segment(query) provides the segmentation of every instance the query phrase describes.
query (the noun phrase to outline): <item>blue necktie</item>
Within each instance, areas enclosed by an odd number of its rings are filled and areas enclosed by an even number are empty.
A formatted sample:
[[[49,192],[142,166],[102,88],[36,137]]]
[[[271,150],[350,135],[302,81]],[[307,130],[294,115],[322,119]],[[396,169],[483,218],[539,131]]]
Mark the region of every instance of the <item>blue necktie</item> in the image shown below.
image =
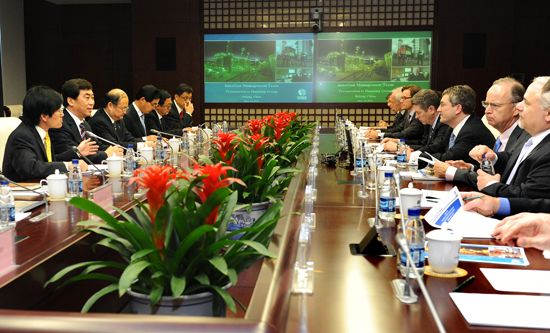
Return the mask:
[[[455,139],[456,137],[454,133],[452,133],[450,137],[449,144],[449,149],[453,147],[454,145]]]
[[[140,116],[140,118],[145,135],[147,133],[144,121],[144,116],[143,112]]]
[[[497,140],[494,147],[494,152],[498,152],[501,146],[501,144],[500,135],[497,139]]]

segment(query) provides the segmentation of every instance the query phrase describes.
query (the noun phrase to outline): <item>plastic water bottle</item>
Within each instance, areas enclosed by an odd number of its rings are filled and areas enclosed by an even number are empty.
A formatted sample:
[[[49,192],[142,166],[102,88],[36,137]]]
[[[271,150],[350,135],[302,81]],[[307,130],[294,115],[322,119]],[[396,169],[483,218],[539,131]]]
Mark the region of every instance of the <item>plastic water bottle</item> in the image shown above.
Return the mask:
[[[368,155],[369,153],[366,146],[365,142],[362,142],[362,144],[359,149],[356,150],[355,157],[356,163],[355,168],[356,172],[363,172],[367,165],[368,161]]]
[[[214,121],[212,125],[212,141],[213,141],[217,140],[218,136],[218,135],[221,130],[220,126]]]
[[[495,172],[494,167],[491,161],[487,158],[485,154],[483,155],[483,159],[480,163],[480,168],[485,172],[491,175],[495,175]]]
[[[227,121],[225,120],[227,119],[223,119],[222,128],[222,132],[224,133],[228,133],[229,131],[229,126]]]
[[[405,143],[405,139],[400,139],[397,148],[398,155],[397,153],[397,167],[400,169],[406,169],[407,165],[407,146]]]
[[[79,160],[77,159],[73,159],[72,162],[72,168],[70,171],[68,180],[69,190],[69,197],[74,197],[81,196],[82,192],[82,176],[81,171],[79,167]]]
[[[180,166],[183,170],[189,167],[189,158],[188,156],[190,152],[189,151],[190,145],[187,130],[185,130],[182,135],[180,149],[181,153]]]
[[[411,255],[414,264],[420,276],[423,276],[425,268],[425,233],[423,224],[420,218],[420,208],[408,209],[409,218],[406,222],[404,235],[405,235],[407,242],[411,251]],[[405,254],[399,249],[398,261],[401,274],[406,278],[406,267],[407,259]],[[416,277],[410,266],[409,271],[409,277],[416,278]],[[403,233],[401,225],[399,223],[398,232]]]
[[[133,145],[129,144],[126,152],[125,159],[125,167],[124,176],[128,177],[132,177],[134,173],[135,167],[135,159],[134,154]]]
[[[9,225],[15,225],[15,207],[14,198],[8,181],[2,181],[0,184],[0,228],[3,228]]]
[[[163,164],[164,160],[164,149],[162,143],[162,139],[159,135],[159,137],[157,137],[157,141],[155,145],[155,155],[154,164],[161,165]]]
[[[198,155],[205,154],[205,144],[204,139],[203,132],[199,129],[196,134],[194,146],[195,146],[195,151],[198,158]],[[206,152],[206,156],[208,154],[207,150]]]
[[[380,222],[386,227],[385,223],[391,223],[395,221],[395,215],[396,209],[395,205],[396,201],[396,192],[394,180],[392,172],[386,172],[385,177],[380,193],[380,197],[379,214]]]

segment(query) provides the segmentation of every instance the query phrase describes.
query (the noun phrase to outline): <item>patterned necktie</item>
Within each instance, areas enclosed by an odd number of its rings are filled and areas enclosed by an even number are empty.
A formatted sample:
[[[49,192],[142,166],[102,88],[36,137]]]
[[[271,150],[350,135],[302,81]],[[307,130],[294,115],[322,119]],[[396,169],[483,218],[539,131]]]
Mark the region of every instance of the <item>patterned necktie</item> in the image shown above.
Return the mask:
[[[82,141],[86,140],[85,131],[86,131],[84,126],[83,122],[82,122],[79,127],[80,127],[80,133]]]
[[[48,133],[47,132],[44,141],[45,139],[45,148],[47,156],[48,162],[52,162],[51,144],[51,141]]]
[[[116,121],[113,123],[115,131],[117,131],[117,125]]]
[[[144,121],[144,115],[143,112],[140,116],[140,119],[142,124],[143,130],[144,128],[144,133],[146,133],[146,129]]]
[[[428,141],[428,143],[432,143],[431,142],[433,136],[434,128],[430,126],[430,131]]]
[[[523,147],[521,152],[507,180],[506,179],[506,184],[510,184],[512,181],[518,168],[522,161],[526,158],[527,154],[527,153],[530,149],[533,143],[532,138],[530,138],[525,144]]]
[[[449,149],[453,147],[455,142],[455,139],[456,137],[454,133],[452,133],[450,137],[449,144]]]
[[[501,144],[500,135],[497,139],[497,140],[494,147],[494,152],[498,152],[500,148],[502,143]]]

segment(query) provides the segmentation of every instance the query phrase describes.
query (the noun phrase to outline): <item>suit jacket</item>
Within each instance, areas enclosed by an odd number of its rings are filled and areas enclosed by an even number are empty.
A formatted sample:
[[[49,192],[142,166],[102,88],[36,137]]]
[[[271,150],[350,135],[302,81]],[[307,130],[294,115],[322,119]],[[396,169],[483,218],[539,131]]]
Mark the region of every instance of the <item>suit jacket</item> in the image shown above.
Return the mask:
[[[145,123],[147,130],[149,134],[156,134],[151,132],[151,128],[152,129],[180,136],[182,135],[182,130],[178,129],[168,129],[166,123],[166,116],[159,119],[158,115],[156,111],[153,111],[145,115]],[[163,137],[171,139],[172,135],[162,134]]]
[[[72,154],[69,159],[77,159],[79,158],[76,153],[72,152],[72,146],[78,146],[82,141],[80,134],[80,130],[67,109],[64,109],[64,114],[62,127],[58,129],[53,128],[49,130],[49,133],[55,154],[59,154],[71,150]],[[96,143],[99,147],[99,148],[96,154],[87,156],[90,161],[95,164],[99,164],[108,157],[105,151],[109,146],[108,144],[98,139],[95,139]],[[83,123],[86,131],[92,131],[91,127],[85,120]],[[86,132],[86,140],[90,137]]]
[[[421,140],[406,140],[406,144],[410,146],[413,150],[417,150],[425,152],[432,154],[441,152],[445,151],[445,150],[449,143],[450,132],[448,130],[449,126],[445,124],[440,121],[440,117],[438,116],[435,121],[436,121],[433,132],[430,136],[432,126],[430,125],[425,126],[424,130],[424,134]]]
[[[381,132],[385,133],[400,132],[404,129],[405,117],[401,112],[399,112],[395,114],[395,116],[394,121],[392,125],[387,127],[386,129],[381,129]]]
[[[518,126],[517,126],[511,134],[505,148],[504,152],[510,153],[519,147],[520,151],[525,143],[531,136],[526,132]],[[474,163],[475,168],[474,171],[458,169],[455,174],[453,181],[462,183],[467,185],[471,187],[476,190],[478,190],[477,185],[477,181],[478,175],[476,171],[479,167]]]
[[[479,145],[485,145],[492,147],[495,143],[495,138],[488,128],[484,124],[479,116],[472,114],[467,120],[456,138],[453,147],[450,149],[447,143],[443,152],[429,153],[440,161],[455,160],[463,160],[471,164],[478,163],[470,157],[469,153],[474,146]],[[446,134],[447,138],[451,136],[453,128],[449,127]],[[427,164],[419,159],[419,168],[423,167]],[[431,159],[427,154],[422,153],[420,156]]]
[[[510,215],[513,215],[524,212],[539,213],[550,213],[550,199],[543,198],[541,199],[517,198],[509,198],[511,213]]]
[[[115,131],[114,125],[105,110],[102,108],[97,111],[94,116],[90,119],[89,123],[94,133],[106,139],[114,142],[127,148],[129,144],[135,145],[138,142],[142,142],[145,141],[141,138],[136,138],[131,135],[127,130],[125,126],[125,122],[121,120],[114,122],[117,124],[117,128]]]
[[[503,165],[505,165],[500,182],[485,187],[481,192],[494,196],[512,198],[550,198],[550,153],[550,135],[547,135],[529,154],[520,164],[511,183],[507,186],[506,181],[509,177],[514,166],[521,152],[519,146],[511,152],[502,152],[498,153],[498,159],[495,165],[495,171]]]
[[[167,129],[172,130],[179,130],[180,134],[178,135],[182,135],[182,131],[184,128],[191,127],[193,121],[193,117],[185,112],[186,111],[182,109],[183,115],[181,119],[176,105],[174,101],[168,114],[163,117],[167,119],[166,120]]]
[[[66,164],[57,160],[59,158],[70,159],[66,156],[77,155],[71,151],[64,152],[57,157],[52,150],[52,162],[48,162],[45,146],[39,134],[33,126],[22,123],[8,137],[3,163],[3,174],[12,181],[19,182],[25,181],[31,179],[37,179],[44,178],[51,174],[54,174],[57,168],[60,172],[67,172]]]
[[[133,102],[126,111],[128,112],[124,115],[123,120],[126,126],[127,131],[135,138],[140,138],[144,137],[148,135],[145,131],[142,124],[139,116],[135,108]],[[151,134],[153,133],[148,133]]]
[[[406,140],[421,140],[424,133],[424,126],[419,120],[414,117],[412,119],[409,123],[408,117],[410,117],[410,113],[405,113],[403,123],[404,121],[404,128],[401,132],[397,132],[385,133],[384,138],[388,137],[389,138],[397,138],[401,139],[402,138]]]

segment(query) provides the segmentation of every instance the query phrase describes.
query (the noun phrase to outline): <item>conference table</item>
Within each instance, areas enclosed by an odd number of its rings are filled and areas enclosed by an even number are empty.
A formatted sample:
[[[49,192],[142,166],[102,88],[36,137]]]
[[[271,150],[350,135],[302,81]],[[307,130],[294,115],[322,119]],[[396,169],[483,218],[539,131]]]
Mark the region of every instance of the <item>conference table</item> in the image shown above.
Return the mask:
[[[164,332],[183,330],[203,332],[437,332],[437,327],[423,295],[416,281],[412,280],[413,290],[418,297],[418,303],[404,304],[395,297],[391,285],[393,279],[400,278],[395,257],[363,256],[351,256],[349,244],[360,242],[370,229],[368,218],[374,216],[377,202],[374,192],[369,192],[369,198],[358,197],[360,186],[347,169],[318,164],[317,199],[314,205],[317,226],[311,235],[310,260],[314,262],[314,290],[312,294],[291,294],[301,216],[292,212],[304,212],[304,190],[308,177],[305,171],[293,179],[284,198],[283,216],[274,232],[269,250],[277,254],[277,258],[263,260],[259,273],[253,272],[246,280],[255,284],[250,299],[248,310],[244,318],[204,318],[149,316],[109,313],[78,314],[50,307],[45,311],[13,298],[24,286],[19,280],[46,281],[65,262],[81,260],[81,256],[111,255],[107,251],[99,254],[83,249],[92,242],[92,235],[72,232],[76,221],[87,217],[83,214],[60,223],[46,222],[48,233],[45,237],[37,229],[41,225],[23,221],[18,226],[18,234],[34,232],[29,239],[44,239],[43,243],[31,247],[22,243],[15,248],[21,265],[16,272],[0,277],[0,312],[0,331],[40,332],[55,331],[58,326],[68,331],[85,332],[103,331]],[[447,332],[522,332],[526,330],[497,327],[469,326],[448,294],[470,276],[475,275],[475,281],[461,292],[468,293],[515,294],[495,291],[479,269],[485,267],[503,269],[502,265],[460,262],[458,266],[469,273],[462,278],[442,278],[424,275],[423,279],[440,318]],[[531,270],[550,270],[550,264],[537,249],[525,249],[530,266],[504,266],[508,268]],[[414,181],[413,186],[421,189],[450,190],[454,185],[439,181],[420,182]],[[320,153],[336,152],[334,134],[321,133]],[[466,240],[462,243],[489,244],[499,245],[496,240]],[[128,211],[132,205],[127,198],[120,201],[120,207]],[[304,155],[297,166],[306,171],[308,162]],[[510,304],[503,306],[503,316],[509,315]],[[46,240],[59,230],[56,240]],[[34,282],[35,286],[29,293],[37,292],[38,282]],[[63,299],[70,297],[70,293],[56,298]],[[124,300],[118,300],[120,304],[111,308],[123,306]],[[432,228],[425,223],[425,229],[428,233]],[[72,289],[73,296],[82,290]],[[30,324],[37,321],[43,324],[39,326]],[[106,308],[103,312],[117,312]],[[50,268],[40,267],[49,264]]]

